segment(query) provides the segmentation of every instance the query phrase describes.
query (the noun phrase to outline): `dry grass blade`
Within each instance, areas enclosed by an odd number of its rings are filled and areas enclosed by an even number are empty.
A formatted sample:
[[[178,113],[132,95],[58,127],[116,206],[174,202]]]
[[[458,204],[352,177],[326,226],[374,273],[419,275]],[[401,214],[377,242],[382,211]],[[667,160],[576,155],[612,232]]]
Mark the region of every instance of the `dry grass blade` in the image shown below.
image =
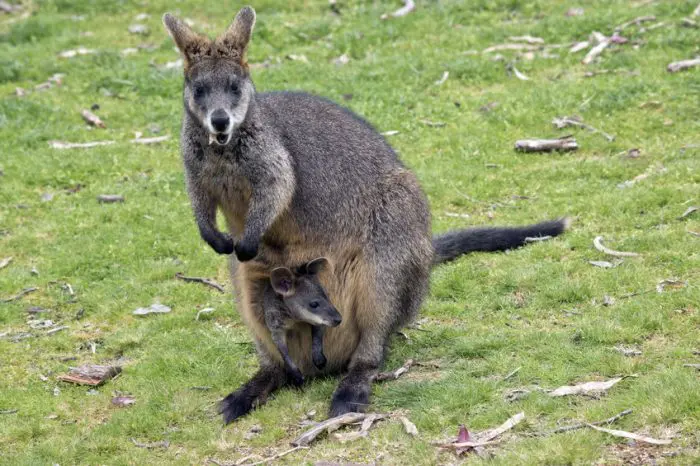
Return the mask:
[[[569,135],[558,139],[531,139],[519,140],[515,142],[515,150],[525,152],[547,152],[558,151],[562,152],[567,151],[573,151],[578,149],[578,145],[575,139]]]
[[[0,302],[4,302],[5,303],[15,301],[20,299],[24,296],[30,293],[34,292],[38,290],[38,288],[34,287],[29,287],[22,290],[18,293],[15,295],[8,298],[6,298],[1,301]]]
[[[64,150],[67,149],[72,149],[91,148],[101,146],[111,145],[115,143],[115,141],[96,141],[84,143],[74,143],[62,141],[50,141],[49,144],[51,148]]]
[[[90,125],[100,128],[106,128],[105,123],[96,115],[90,111],[84,108],[81,113],[82,118]]]
[[[383,20],[393,17],[395,18],[397,17],[401,17],[405,16],[415,10],[415,4],[413,0],[404,0],[404,6],[389,14],[384,14],[379,18]]]
[[[223,286],[210,279],[198,277],[191,277],[185,276],[181,273],[177,272],[175,277],[186,282],[200,283],[208,286],[217,290],[222,293],[225,293],[225,290]]]
[[[444,71],[440,79],[434,82],[436,83],[433,83],[437,86],[439,86],[445,83],[447,80],[449,76],[449,71]]]
[[[696,59],[691,59],[674,62],[670,63],[667,67],[667,70],[672,73],[686,70],[700,65],[700,58],[694,58]]]
[[[669,445],[673,441],[664,439],[662,440],[649,437],[624,431],[618,430],[608,429],[600,427],[590,424],[586,425],[595,430],[602,432],[607,433],[614,436],[621,437],[641,442],[657,445]]]
[[[411,422],[408,418],[404,416],[400,416],[399,418],[403,426],[406,433],[412,436],[418,436],[419,433],[417,428],[414,423]]]
[[[600,381],[588,382],[570,386],[562,386],[549,393],[549,396],[554,397],[559,397],[563,396],[600,393],[606,391],[623,379],[621,376],[607,381]]]
[[[409,371],[410,368],[414,363],[413,359],[408,359],[404,364],[404,365],[392,372],[383,372],[378,374],[373,381],[378,382],[389,380],[396,380],[402,375]]]
[[[514,42],[524,42],[526,43],[535,45],[536,44],[544,44],[545,42],[543,38],[530,36],[531,35],[525,35],[521,36],[512,36],[507,39]]]
[[[595,248],[599,251],[612,256],[619,257],[637,257],[641,254],[633,252],[626,252],[613,250],[604,246],[602,243],[603,238],[602,236],[598,236],[594,238],[593,244]]]
[[[514,64],[511,64],[509,67],[510,69],[516,77],[517,78],[524,81],[528,81],[531,79],[525,75],[516,68]]]
[[[346,413],[346,414],[325,420],[316,424],[292,442],[292,445],[296,447],[307,445],[316,439],[319,435],[328,430],[334,430],[342,426],[357,423],[355,422],[363,421],[368,415],[364,413]]]
[[[13,258],[14,257],[7,257],[0,260],[0,270],[5,268],[6,267],[12,262]]]

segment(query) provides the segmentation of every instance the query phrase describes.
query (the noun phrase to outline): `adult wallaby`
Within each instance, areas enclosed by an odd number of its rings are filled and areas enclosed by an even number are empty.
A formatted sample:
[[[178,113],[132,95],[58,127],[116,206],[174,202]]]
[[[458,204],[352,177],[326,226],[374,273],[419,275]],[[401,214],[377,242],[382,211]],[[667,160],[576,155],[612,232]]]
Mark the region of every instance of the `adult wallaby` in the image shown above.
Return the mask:
[[[323,351],[323,337],[326,327],[337,327],[342,321],[342,317],[328,299],[318,276],[329,265],[326,258],[318,258],[294,271],[283,266],[272,270],[270,281],[264,295],[264,318],[273,340],[282,357],[290,384],[298,386],[304,382],[303,375],[289,355],[287,344],[287,333],[300,323],[311,324],[312,360],[316,368],[321,369],[325,367],[327,360]],[[304,331],[305,325],[298,331]]]
[[[227,423],[249,412],[255,406],[263,403],[272,392],[289,382],[283,362],[264,320],[264,293],[274,267],[296,267],[323,255],[328,258],[333,270],[321,279],[331,301],[342,313],[342,324],[325,332],[326,365],[321,372],[311,361],[311,340],[308,332],[287,334],[288,353],[305,376],[346,371],[331,399],[330,416],[362,410],[368,405],[372,381],[383,362],[390,335],[415,317],[426,293],[431,266],[471,251],[507,249],[522,246],[528,236],[559,235],[565,228],[564,221],[554,221],[522,228],[499,228],[457,231],[432,239],[428,203],[415,177],[399,160],[390,146],[373,127],[355,114],[327,100],[302,93],[256,93],[245,58],[255,21],[255,10],[245,6],[222,35],[213,40],[192,31],[187,25],[167,13],[162,20],[184,57],[184,112],[181,141],[188,190],[202,238],[220,253],[237,252],[231,261],[239,311],[255,339],[261,368],[246,384],[222,400],[221,411]],[[215,226],[217,206],[224,214],[231,237],[218,231]]]

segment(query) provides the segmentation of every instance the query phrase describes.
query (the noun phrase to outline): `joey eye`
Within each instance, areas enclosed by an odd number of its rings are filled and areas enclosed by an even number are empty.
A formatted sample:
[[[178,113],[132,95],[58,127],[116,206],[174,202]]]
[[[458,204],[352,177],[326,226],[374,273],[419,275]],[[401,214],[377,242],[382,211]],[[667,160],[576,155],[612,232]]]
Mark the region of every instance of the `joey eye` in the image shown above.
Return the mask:
[[[313,301],[309,303],[309,307],[313,309],[314,309],[318,308],[320,304],[319,303],[318,301]]]

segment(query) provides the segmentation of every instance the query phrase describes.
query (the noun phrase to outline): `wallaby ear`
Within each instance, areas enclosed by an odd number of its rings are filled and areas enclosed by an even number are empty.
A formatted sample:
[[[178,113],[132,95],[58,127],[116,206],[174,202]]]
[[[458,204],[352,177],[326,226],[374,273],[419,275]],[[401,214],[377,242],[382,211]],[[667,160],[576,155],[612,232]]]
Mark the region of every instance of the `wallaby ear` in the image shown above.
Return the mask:
[[[211,42],[209,38],[195,32],[185,23],[167,12],[162,19],[164,25],[183,56],[186,70],[191,66],[194,61],[204,56],[211,55]]]
[[[240,10],[229,27],[216,41],[216,45],[218,54],[236,59],[242,66],[246,67],[245,57],[248,46],[251,39],[256,19],[256,15],[255,11],[252,7],[246,6]]]
[[[323,257],[312,260],[306,264],[305,269],[307,274],[315,275],[322,272],[324,270],[329,266],[329,262],[327,258]]]
[[[272,269],[270,281],[274,291],[284,297],[291,296],[294,292],[294,273],[289,269],[284,267],[280,267],[273,270]]]

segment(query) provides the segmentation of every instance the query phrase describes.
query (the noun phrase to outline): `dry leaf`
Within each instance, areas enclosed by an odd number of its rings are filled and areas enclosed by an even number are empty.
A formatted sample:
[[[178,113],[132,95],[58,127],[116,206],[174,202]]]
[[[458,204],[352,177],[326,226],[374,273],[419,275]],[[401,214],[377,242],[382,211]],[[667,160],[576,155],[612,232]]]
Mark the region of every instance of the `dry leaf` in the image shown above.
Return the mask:
[[[128,27],[128,31],[132,34],[145,35],[151,34],[149,29],[146,25],[140,24],[133,24]]]
[[[660,440],[645,436],[624,431],[604,428],[588,424],[588,427],[598,431],[607,433],[617,437],[621,437],[633,440],[656,445],[667,445],[672,443],[671,440]]]
[[[657,293],[663,293],[667,288],[676,289],[684,288],[688,282],[680,280],[671,278],[662,280],[657,284],[656,289]]]
[[[124,202],[125,200],[123,196],[121,195],[106,194],[102,194],[97,196],[97,200],[101,203],[113,203]]]
[[[72,58],[76,56],[81,55],[94,54],[96,51],[92,49],[88,49],[82,46],[78,48],[73,50],[67,50],[63,52],[59,53],[59,57],[62,58]]]
[[[380,19],[385,20],[391,17],[402,17],[406,15],[415,10],[415,4],[413,0],[404,0],[404,6],[389,14],[385,14],[381,15]]]
[[[308,58],[304,55],[290,54],[285,57],[293,61],[299,61],[305,63],[309,63],[309,62]]]
[[[596,381],[583,383],[572,386],[562,386],[549,393],[549,396],[556,397],[574,395],[597,393],[604,392],[622,380],[622,377],[618,377],[607,381]]]
[[[412,436],[417,436],[419,433],[416,426],[406,417],[404,416],[400,416],[400,420],[404,428],[406,433]]]
[[[7,257],[0,260],[0,269],[2,269],[6,267],[12,262],[13,258],[14,257]]]
[[[695,206],[690,206],[679,218],[679,219],[683,219],[689,216],[695,212],[699,210],[699,208]]]
[[[390,131],[383,132],[382,135],[385,136],[393,136],[401,133],[397,130],[388,130]]]
[[[97,386],[118,375],[121,371],[121,367],[117,366],[93,365],[85,365],[75,368],[71,368],[69,374],[59,376],[58,379],[62,381],[85,385]]]
[[[695,67],[700,66],[700,58],[691,59],[675,62],[670,63],[666,69],[670,72],[677,72],[689,69]]]
[[[133,315],[142,316],[153,314],[157,314],[168,313],[172,310],[170,307],[157,303],[156,303],[146,308],[139,308],[132,312]]]
[[[112,398],[111,403],[116,406],[121,407],[127,407],[133,404],[135,404],[136,400],[133,396],[117,396]]]
[[[445,83],[449,76],[449,71],[444,71],[440,79],[434,82],[436,83],[433,83],[437,86],[439,86]]]
[[[474,435],[478,442],[486,442],[492,440],[501,435],[505,432],[511,429],[521,422],[525,417],[524,412],[520,412],[510,418],[501,425],[493,429],[488,430]]]
[[[606,254],[611,255],[617,257],[636,257],[640,254],[633,252],[625,252],[613,250],[604,246],[602,243],[603,238],[604,237],[600,236],[595,237],[593,242],[594,246],[597,250]]]
[[[612,263],[607,261],[589,261],[589,265],[590,264],[597,267],[604,268],[614,268],[615,264]]]
[[[573,8],[569,8],[565,14],[568,17],[582,16],[584,13],[584,9],[580,7],[571,7]]]
[[[342,55],[335,59],[333,61],[335,65],[340,66],[348,64],[350,60],[350,57],[346,54],[342,54]]]
[[[102,120],[98,116],[86,109],[84,109],[81,113],[82,118],[90,125],[100,128],[106,128],[106,126]]]

